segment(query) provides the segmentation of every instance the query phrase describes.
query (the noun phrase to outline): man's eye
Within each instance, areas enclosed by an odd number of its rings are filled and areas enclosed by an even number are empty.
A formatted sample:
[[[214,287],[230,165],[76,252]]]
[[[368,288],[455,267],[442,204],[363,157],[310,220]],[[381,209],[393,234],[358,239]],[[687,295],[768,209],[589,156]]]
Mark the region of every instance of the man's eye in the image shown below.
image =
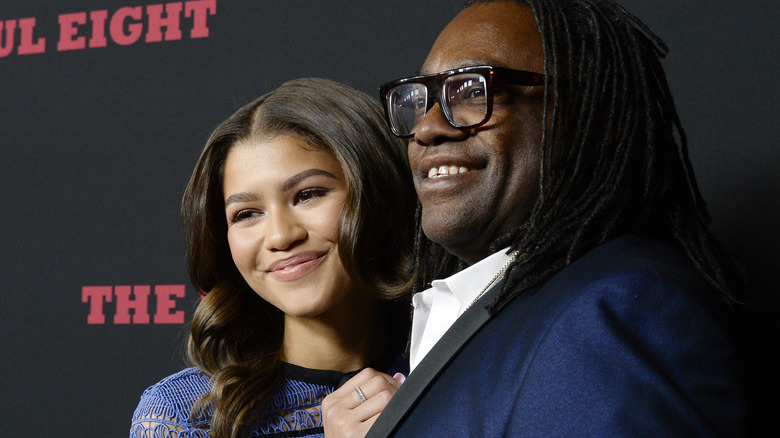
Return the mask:
[[[453,90],[452,91],[449,97],[450,102],[457,104],[480,105],[484,104],[486,97],[486,91],[484,87],[478,84],[469,86],[465,85],[463,87]]]
[[[469,99],[480,98],[484,97],[485,93],[484,88],[480,87],[474,87],[467,90],[466,91],[465,95],[465,99]]]

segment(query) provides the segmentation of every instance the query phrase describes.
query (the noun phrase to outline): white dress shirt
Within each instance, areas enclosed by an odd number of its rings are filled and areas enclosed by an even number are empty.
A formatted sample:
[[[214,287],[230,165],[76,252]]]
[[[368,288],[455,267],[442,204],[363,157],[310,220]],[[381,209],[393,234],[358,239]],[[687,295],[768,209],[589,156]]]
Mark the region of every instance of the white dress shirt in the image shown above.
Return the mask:
[[[413,304],[414,308],[410,350],[410,373],[414,369],[457,319],[470,305],[507,261],[509,257],[505,248],[469,267],[445,279],[432,281],[430,288],[413,296]]]

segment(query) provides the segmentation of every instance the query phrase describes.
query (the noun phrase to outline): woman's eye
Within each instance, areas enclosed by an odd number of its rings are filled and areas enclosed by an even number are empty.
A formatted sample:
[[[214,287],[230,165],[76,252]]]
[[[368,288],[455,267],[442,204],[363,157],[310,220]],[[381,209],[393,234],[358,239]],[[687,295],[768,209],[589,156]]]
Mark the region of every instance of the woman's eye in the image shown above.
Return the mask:
[[[310,200],[324,196],[329,190],[320,188],[311,188],[302,190],[296,194],[295,201],[296,205],[298,203],[310,201]]]
[[[230,224],[234,223],[251,218],[257,216],[261,215],[262,213],[256,210],[245,209],[241,210],[235,212],[231,217]]]

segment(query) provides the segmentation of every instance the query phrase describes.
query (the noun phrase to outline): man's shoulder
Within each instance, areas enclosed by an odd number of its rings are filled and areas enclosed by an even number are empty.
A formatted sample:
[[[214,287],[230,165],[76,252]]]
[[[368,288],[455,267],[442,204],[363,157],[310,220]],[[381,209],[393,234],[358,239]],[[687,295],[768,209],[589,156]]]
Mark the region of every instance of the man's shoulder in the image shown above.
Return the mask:
[[[580,271],[585,270],[595,277],[612,274],[643,275],[668,277],[673,276],[699,278],[694,266],[683,253],[671,244],[639,236],[628,235],[615,238],[596,247],[572,263],[565,271]]]
[[[638,236],[622,236],[609,241],[595,248],[581,257],[552,277],[539,287],[539,292],[544,293],[552,289],[563,289],[578,295],[590,293],[603,294],[610,297],[619,297],[623,294],[635,294],[650,290],[656,293],[685,291],[686,295],[703,296],[708,293],[709,286],[688,258],[680,251],[670,244]]]
[[[709,299],[712,294],[711,288],[684,254],[671,245],[638,236],[627,236],[614,239],[595,248],[533,290],[527,292],[511,302],[501,312],[509,315],[497,315],[497,323],[512,324],[511,320],[521,317],[524,321],[534,321],[533,329],[542,330],[573,322],[583,326],[595,326],[620,320],[628,327],[643,327],[643,323],[659,327],[680,324],[684,321],[698,320],[707,325],[719,327],[720,311]]]

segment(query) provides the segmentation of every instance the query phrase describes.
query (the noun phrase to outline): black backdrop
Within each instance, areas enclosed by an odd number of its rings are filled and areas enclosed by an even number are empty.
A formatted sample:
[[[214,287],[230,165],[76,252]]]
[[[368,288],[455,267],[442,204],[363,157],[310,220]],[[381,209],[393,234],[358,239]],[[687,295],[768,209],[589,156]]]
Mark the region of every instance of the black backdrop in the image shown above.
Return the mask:
[[[4,254],[0,270],[0,355],[0,425],[2,437],[126,437],[130,416],[144,388],[183,366],[182,346],[198,295],[187,282],[178,212],[181,194],[203,144],[216,124],[244,103],[293,77],[316,76],[342,81],[374,95],[380,82],[415,73],[440,29],[458,12],[461,1],[340,1],[200,0],[165,3],[182,34],[156,35],[155,2],[140,0],[4,0],[0,5],[0,177],[0,246]],[[775,0],[710,1],[632,0],[623,2],[663,37],[672,50],[665,64],[690,143],[691,157],[714,218],[713,229],[723,242],[745,262],[756,287],[765,290],[767,306],[777,303],[780,200],[780,116],[780,61],[778,55],[780,8]]]

